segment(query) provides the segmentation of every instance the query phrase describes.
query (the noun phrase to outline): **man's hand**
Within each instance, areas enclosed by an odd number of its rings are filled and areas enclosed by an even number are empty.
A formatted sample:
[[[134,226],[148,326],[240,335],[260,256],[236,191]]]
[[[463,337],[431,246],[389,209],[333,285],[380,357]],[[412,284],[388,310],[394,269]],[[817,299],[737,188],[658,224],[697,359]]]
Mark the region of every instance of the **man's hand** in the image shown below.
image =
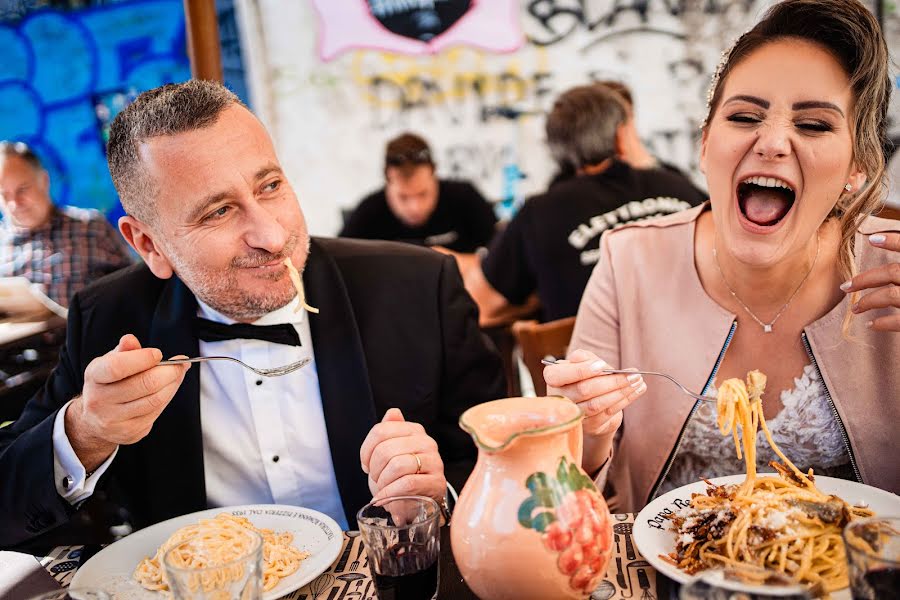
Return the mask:
[[[386,413],[381,423],[374,426],[361,446],[360,455],[362,470],[368,474],[369,487],[374,499],[379,500],[390,496],[411,495],[423,495],[439,500],[444,497],[446,490],[443,462],[438,451],[437,443],[427,435],[421,424],[405,421],[399,409],[391,408]]]
[[[190,364],[158,366],[163,354],[156,348],[142,348],[135,336],[128,334],[122,337],[116,348],[92,361],[86,368],[82,394],[69,405],[65,417],[65,430],[73,449],[87,471],[93,471],[108,458],[118,445],[132,444],[144,438],[150,431],[155,421],[168,404],[181,384]]]

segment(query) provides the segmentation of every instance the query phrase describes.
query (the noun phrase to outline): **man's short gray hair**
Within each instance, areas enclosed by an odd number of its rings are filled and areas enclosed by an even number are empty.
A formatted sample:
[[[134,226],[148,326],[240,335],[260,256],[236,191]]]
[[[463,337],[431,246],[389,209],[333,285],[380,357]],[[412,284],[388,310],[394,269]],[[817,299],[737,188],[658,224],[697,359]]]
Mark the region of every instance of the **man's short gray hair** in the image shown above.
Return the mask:
[[[129,215],[150,224],[157,216],[153,183],[142,166],[138,150],[140,144],[151,138],[187,132],[211,126],[222,112],[234,104],[244,106],[238,97],[222,85],[216,82],[193,79],[183,83],[164,85],[142,93],[115,118],[110,128],[107,156],[110,173],[124,209]]]
[[[616,133],[619,126],[625,122],[627,115],[621,99],[616,93],[604,87],[595,85],[586,85],[573,88],[563,93],[556,101],[547,119],[545,128],[547,141],[551,154],[559,166],[565,170],[571,169],[576,170],[586,166],[598,164],[616,154]]]

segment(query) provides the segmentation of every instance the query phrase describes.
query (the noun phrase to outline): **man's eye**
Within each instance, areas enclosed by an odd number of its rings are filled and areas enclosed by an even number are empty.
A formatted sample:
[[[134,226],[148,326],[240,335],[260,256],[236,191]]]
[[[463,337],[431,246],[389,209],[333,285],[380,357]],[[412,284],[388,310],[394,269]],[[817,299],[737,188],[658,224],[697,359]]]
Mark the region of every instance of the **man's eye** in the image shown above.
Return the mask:
[[[203,220],[206,221],[215,219],[223,217],[231,208],[227,206],[223,206],[208,214]]]
[[[281,181],[279,180],[275,180],[269,183],[263,188],[265,192],[271,192],[275,191],[280,187]]]

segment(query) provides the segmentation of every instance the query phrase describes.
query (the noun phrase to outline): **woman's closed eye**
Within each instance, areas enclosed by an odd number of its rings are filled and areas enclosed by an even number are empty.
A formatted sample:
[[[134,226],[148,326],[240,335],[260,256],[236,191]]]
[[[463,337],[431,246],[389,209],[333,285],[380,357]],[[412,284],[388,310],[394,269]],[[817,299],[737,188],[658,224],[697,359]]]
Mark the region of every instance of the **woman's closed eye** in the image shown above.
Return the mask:
[[[814,121],[801,121],[796,124],[797,128],[808,132],[823,133],[833,131],[833,127],[830,123],[823,121],[816,120]]]
[[[756,124],[762,121],[761,117],[757,115],[745,113],[736,113],[725,118],[731,122],[743,124]]]

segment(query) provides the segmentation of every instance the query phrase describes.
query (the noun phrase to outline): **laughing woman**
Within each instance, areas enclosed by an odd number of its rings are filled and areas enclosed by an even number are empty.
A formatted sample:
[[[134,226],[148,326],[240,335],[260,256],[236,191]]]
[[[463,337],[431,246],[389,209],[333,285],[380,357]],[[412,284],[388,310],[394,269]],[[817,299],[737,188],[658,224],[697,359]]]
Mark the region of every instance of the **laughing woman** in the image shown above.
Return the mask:
[[[762,407],[777,445],[802,469],[812,467],[819,474],[855,479],[896,493],[900,492],[900,333],[900,223],[872,217],[883,196],[885,118],[890,94],[886,44],[874,16],[857,0],[788,0],[777,5],[725,55],[712,84],[700,158],[712,199],[707,205],[666,218],[627,226],[603,236],[602,256],[582,299],[568,361],[544,369],[549,386],[580,404],[586,413],[584,468],[605,478],[609,504],[616,512],[637,510],[658,494],[699,479],[744,472],[731,441],[715,428],[715,405],[694,402],[664,380],[644,382],[639,376],[597,374],[608,365],[669,373],[690,388],[715,394],[715,384],[757,368],[769,376]],[[760,434],[758,463],[763,472],[774,455]]]

